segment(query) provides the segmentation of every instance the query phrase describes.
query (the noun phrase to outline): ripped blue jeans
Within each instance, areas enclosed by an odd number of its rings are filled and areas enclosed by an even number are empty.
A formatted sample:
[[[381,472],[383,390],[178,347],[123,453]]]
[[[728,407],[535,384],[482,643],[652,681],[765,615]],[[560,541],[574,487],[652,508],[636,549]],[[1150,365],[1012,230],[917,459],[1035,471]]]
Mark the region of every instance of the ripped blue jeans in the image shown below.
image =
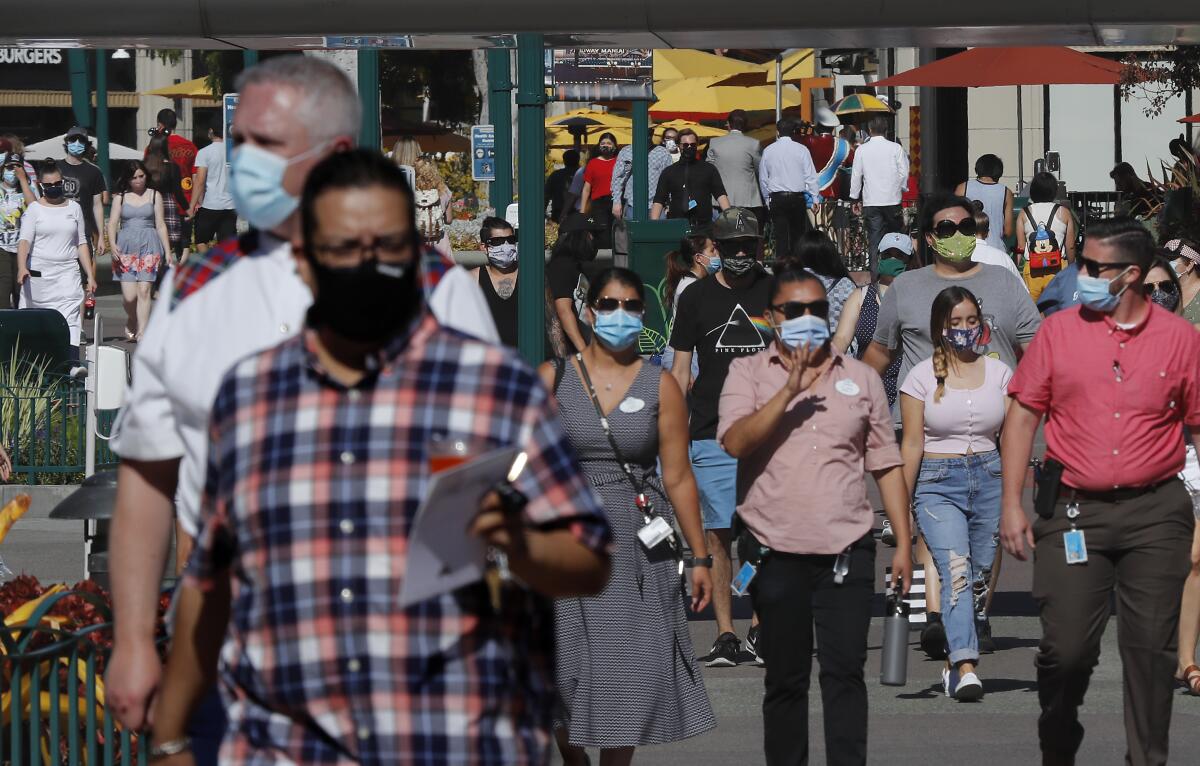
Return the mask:
[[[982,617],[996,552],[1001,511],[1001,461],[997,451],[950,458],[923,459],[914,498],[916,522],[935,562],[941,582],[941,606],[951,663],[977,662],[979,657],[975,620]]]

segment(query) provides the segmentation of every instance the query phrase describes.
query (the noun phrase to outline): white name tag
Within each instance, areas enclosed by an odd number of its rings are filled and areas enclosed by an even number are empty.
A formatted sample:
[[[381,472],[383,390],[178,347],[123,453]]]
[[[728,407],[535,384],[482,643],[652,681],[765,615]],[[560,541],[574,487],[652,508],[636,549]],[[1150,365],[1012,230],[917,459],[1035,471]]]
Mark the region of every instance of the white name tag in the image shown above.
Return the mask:
[[[855,396],[859,394],[861,389],[854,381],[848,378],[844,378],[835,383],[835,389],[840,393],[846,396]]]
[[[645,401],[635,397],[628,397],[620,403],[619,408],[623,413],[632,414],[641,411],[645,406]]]

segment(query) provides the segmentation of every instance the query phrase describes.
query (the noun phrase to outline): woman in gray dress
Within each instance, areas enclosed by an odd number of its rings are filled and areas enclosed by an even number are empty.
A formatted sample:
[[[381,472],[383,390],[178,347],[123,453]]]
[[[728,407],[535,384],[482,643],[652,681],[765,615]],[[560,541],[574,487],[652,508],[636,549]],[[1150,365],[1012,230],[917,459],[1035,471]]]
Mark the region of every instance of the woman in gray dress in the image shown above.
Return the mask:
[[[163,196],[148,186],[148,175],[146,167],[141,161],[134,161],[129,164],[127,174],[119,183],[119,194],[114,198],[108,224],[109,241],[113,247],[112,266],[114,281],[121,284],[123,303],[127,317],[125,331],[127,340],[138,341],[144,333],[151,309],[151,289],[168,253],[169,235],[165,221]]]
[[[716,725],[696,660],[684,610],[678,542],[674,535],[655,544],[653,530],[672,528],[675,517],[692,553],[692,610],[705,608],[711,595],[710,565],[701,524],[697,489],[688,458],[687,414],[683,396],[670,374],[640,358],[637,345],[645,306],[643,281],[630,270],[615,268],[602,273],[589,285],[587,315],[594,331],[592,342],[577,356],[541,365],[542,381],[556,393],[562,422],[587,476],[603,500],[615,538],[610,582],[599,596],[556,601],[557,679],[565,710],[556,734],[567,766],[588,763],[584,748],[601,748],[601,766],[630,764],[635,747],[681,740],[711,729]],[[655,467],[661,460],[662,480]]]

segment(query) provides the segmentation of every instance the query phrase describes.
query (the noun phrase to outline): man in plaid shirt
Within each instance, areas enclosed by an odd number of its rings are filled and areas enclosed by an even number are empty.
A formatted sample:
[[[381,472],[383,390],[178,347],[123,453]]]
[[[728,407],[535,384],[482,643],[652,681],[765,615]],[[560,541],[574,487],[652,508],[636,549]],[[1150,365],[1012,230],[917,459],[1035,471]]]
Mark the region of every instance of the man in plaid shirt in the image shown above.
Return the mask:
[[[546,762],[555,697],[552,598],[598,592],[607,580],[610,530],[598,499],[579,470],[548,394],[531,369],[510,351],[445,329],[424,309],[416,250],[413,200],[400,169],[374,152],[350,151],[324,161],[311,172],[302,199],[303,243],[296,243],[298,269],[315,297],[302,334],[237,363],[224,378],[212,410],[206,482],[196,546],[179,600],[176,629],[154,720],[154,748],[164,764],[191,764],[184,732],[188,711],[214,679],[218,660],[230,718],[220,762],[246,764],[541,764]],[[515,579],[501,588],[498,603],[483,581],[403,609],[397,602],[407,571],[408,532],[428,486],[431,443],[446,437],[489,448],[518,446],[529,459],[515,486],[529,501],[521,514],[505,513],[495,492],[487,494],[471,529],[463,531],[504,552]]]

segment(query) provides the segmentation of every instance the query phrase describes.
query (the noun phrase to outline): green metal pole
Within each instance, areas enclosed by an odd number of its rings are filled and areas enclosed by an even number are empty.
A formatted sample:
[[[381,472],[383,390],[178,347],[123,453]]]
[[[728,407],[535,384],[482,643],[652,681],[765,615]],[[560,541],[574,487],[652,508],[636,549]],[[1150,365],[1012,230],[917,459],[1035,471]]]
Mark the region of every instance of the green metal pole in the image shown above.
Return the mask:
[[[497,215],[503,217],[513,197],[512,158],[511,67],[511,54],[507,48],[493,48],[487,50],[487,61],[489,118],[495,130],[495,165],[496,179],[490,185],[490,201]]]
[[[84,49],[68,49],[68,63],[71,91],[71,101],[75,124],[88,127],[91,123],[90,90],[88,78],[87,53]]]
[[[375,49],[360,49],[358,53],[358,90],[363,109],[359,145],[365,148],[378,149],[381,143],[380,124],[380,93],[379,52]]]
[[[631,220],[640,221],[648,219],[649,199],[648,180],[649,127],[648,101],[633,101],[632,121],[633,143],[633,168],[632,172],[633,184],[633,209],[631,213]]]
[[[107,69],[108,51],[101,49],[96,52],[96,118],[97,158],[99,166],[105,178],[111,181],[109,121],[107,78]]]
[[[259,51],[247,49],[243,51],[243,68],[249,68],[257,64],[259,60]]]
[[[518,282],[518,347],[527,362],[536,365],[544,360],[544,274],[545,270],[544,185],[544,122],[545,116],[544,63],[544,43],[542,34],[524,33],[517,35],[518,107],[518,173],[519,227],[521,234],[519,245],[520,278]]]

